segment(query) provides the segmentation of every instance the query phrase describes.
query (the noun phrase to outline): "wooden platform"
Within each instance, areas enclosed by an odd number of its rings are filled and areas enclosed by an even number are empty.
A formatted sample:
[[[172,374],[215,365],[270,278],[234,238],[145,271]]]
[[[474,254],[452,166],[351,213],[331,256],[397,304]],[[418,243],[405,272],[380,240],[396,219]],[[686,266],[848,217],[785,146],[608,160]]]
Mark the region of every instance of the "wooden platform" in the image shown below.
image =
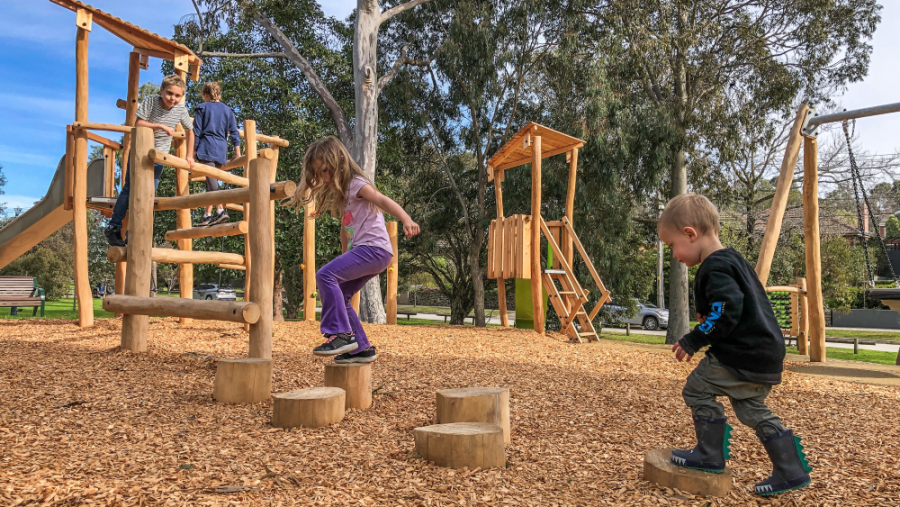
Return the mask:
[[[670,459],[672,448],[664,448],[650,450],[645,456],[643,474],[645,480],[662,487],[673,488],[696,495],[707,496],[725,496],[732,490],[732,471],[726,467],[723,473],[719,474],[701,471],[678,466],[672,463]]]

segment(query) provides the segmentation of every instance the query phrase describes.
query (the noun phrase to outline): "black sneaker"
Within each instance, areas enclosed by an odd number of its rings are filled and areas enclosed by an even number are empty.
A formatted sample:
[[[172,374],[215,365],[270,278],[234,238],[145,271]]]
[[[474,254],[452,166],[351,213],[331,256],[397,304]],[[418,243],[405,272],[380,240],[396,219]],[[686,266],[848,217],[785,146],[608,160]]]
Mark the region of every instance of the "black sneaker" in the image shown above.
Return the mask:
[[[355,354],[351,353],[345,353],[340,355],[335,358],[335,364],[370,363],[373,362],[377,359],[376,346],[371,346],[364,351]]]
[[[346,352],[355,351],[358,347],[357,339],[353,333],[341,333],[333,335],[326,335],[327,341],[314,349],[313,353],[318,356],[335,356]]]
[[[227,212],[223,209],[211,217],[210,223],[206,224],[210,226],[228,222],[229,218]]]
[[[118,247],[122,247],[126,246],[126,242],[122,239],[121,234],[121,227],[117,227],[110,225],[104,230],[104,234],[110,246]]]
[[[195,226],[198,227],[203,227],[211,225],[212,219],[213,221],[213,216],[209,215],[207,215]]]

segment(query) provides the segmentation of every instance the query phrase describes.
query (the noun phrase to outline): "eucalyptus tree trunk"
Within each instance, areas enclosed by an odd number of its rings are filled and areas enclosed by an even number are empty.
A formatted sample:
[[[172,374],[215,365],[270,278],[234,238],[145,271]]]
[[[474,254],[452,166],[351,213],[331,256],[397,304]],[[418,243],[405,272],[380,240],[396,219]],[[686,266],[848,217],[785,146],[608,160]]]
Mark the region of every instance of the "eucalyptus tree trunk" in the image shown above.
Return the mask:
[[[355,122],[352,142],[348,145],[353,158],[371,180],[375,182],[375,165],[377,148],[378,110],[378,85],[376,77],[378,28],[381,22],[381,13],[377,0],[359,0],[353,42],[353,65],[355,88]],[[380,275],[375,275],[361,290],[359,313],[360,319],[365,322],[382,324],[386,323],[386,314],[380,288]]]
[[[669,321],[666,336],[666,344],[673,344],[683,337],[689,330],[688,272],[687,266],[679,261],[673,256],[670,263],[669,292]],[[672,197],[682,194],[687,192],[687,178],[684,152],[679,150],[674,155],[672,171]]]

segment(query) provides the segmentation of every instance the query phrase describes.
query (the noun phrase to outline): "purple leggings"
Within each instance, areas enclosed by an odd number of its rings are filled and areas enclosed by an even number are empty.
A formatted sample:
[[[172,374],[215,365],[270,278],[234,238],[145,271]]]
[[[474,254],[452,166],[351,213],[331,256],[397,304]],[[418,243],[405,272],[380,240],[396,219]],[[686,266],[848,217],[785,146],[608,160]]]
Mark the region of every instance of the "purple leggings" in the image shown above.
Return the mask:
[[[339,256],[318,270],[316,277],[318,290],[322,303],[322,309],[320,331],[326,335],[350,332],[355,333],[359,346],[354,353],[365,351],[370,345],[358,317],[351,304],[352,297],[372,278],[387,268],[394,254],[377,247],[360,245]]]

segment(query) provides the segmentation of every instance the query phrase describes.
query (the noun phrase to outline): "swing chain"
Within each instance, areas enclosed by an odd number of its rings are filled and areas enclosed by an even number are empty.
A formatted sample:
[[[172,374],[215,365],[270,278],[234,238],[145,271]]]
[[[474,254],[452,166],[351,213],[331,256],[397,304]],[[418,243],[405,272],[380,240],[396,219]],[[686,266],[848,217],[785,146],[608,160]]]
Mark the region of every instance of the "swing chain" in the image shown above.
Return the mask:
[[[870,289],[875,287],[875,280],[872,271],[868,247],[868,243],[863,226],[863,215],[860,200],[861,193],[863,202],[865,202],[866,210],[873,225],[883,254],[887,262],[891,277],[895,287],[900,288],[898,281],[891,262],[887,252],[886,246],[880,232],[879,227],[874,215],[873,209],[869,203],[852,147],[851,140],[851,136],[848,127],[848,120],[843,120],[842,125],[847,145],[853,185],[856,202],[857,213],[861,235],[863,239],[863,244]],[[854,122],[854,132],[855,130],[855,120]]]

